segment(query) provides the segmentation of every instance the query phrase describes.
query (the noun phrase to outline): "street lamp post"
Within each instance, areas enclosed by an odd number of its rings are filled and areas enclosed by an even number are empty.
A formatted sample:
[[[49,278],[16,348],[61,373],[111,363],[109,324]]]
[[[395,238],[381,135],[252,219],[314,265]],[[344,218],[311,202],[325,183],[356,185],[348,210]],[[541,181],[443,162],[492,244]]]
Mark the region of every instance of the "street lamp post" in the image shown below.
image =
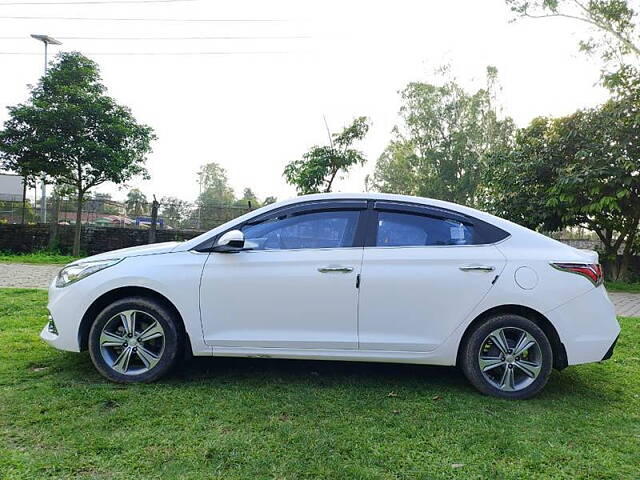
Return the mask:
[[[46,76],[48,65],[48,45],[60,45],[63,43],[54,38],[47,35],[31,34],[31,37],[37,40],[42,42],[44,45],[44,72]],[[45,176],[42,177],[41,192],[41,217],[44,224],[47,220],[46,205],[46,187]]]

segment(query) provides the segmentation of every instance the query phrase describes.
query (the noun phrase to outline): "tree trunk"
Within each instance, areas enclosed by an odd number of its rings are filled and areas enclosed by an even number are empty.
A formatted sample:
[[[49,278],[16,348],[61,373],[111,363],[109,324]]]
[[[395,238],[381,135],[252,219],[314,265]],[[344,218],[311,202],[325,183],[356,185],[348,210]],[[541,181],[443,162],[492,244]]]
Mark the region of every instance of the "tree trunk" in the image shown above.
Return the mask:
[[[637,233],[638,225],[640,219],[636,218],[633,222],[626,239],[621,260],[619,264],[618,275],[618,280],[627,280],[628,267],[629,267],[636,237]]]
[[[75,256],[79,256],[80,252],[81,230],[82,226],[81,222],[82,218],[83,198],[84,192],[78,189],[77,207],[76,216],[76,220],[74,236],[74,241],[72,253]]]
[[[335,170],[332,174],[330,179],[325,189],[325,193],[327,193],[331,192],[332,184],[338,172],[338,170]]]
[[[604,241],[610,239],[600,236],[604,250],[600,256],[600,262],[604,268],[605,279],[615,281],[617,280],[619,271],[618,264],[617,251],[615,251],[614,246],[611,241]]]

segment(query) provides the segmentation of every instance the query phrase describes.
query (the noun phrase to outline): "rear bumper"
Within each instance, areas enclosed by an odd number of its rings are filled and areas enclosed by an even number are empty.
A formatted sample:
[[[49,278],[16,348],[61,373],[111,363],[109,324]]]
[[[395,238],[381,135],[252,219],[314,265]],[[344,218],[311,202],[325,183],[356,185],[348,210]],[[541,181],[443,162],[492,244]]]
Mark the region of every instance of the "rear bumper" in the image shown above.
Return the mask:
[[[617,342],[619,338],[619,335],[614,341],[609,349],[605,354],[602,359],[602,361],[607,360],[611,358],[614,352],[615,347]]]
[[[599,286],[560,306],[544,313],[555,327],[566,350],[568,365],[574,365],[593,362],[598,362],[611,356],[615,342],[620,332],[620,327],[615,314],[615,310],[603,286]]]

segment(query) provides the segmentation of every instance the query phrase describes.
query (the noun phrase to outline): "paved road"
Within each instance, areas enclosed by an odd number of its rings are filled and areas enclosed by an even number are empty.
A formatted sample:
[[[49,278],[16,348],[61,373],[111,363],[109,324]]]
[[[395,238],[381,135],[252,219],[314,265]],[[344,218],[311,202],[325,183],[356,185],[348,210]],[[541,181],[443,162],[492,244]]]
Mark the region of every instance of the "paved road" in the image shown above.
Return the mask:
[[[640,317],[640,294],[634,293],[627,293],[609,292],[610,297],[615,306],[617,315],[631,317]]]
[[[58,265],[46,265],[4,264],[0,263],[0,287],[46,288],[47,288],[62,266]],[[640,294],[621,293],[611,292],[609,295],[616,308],[617,314],[623,316],[640,317]]]

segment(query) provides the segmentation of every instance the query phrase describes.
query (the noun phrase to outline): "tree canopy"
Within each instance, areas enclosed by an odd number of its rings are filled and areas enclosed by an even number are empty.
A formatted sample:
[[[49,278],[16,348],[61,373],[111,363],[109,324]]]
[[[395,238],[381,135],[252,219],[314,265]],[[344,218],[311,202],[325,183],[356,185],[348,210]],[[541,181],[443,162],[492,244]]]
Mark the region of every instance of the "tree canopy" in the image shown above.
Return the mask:
[[[246,207],[250,204],[252,208],[258,208],[261,206],[261,202],[251,188],[247,187],[243,190],[243,196],[236,200],[235,204],[239,206]]]
[[[198,173],[201,192],[198,199],[198,203],[202,205],[206,204],[230,205],[234,203],[235,199],[234,191],[229,184],[226,170],[215,162],[211,162],[202,166]]]
[[[403,123],[393,129],[394,137],[377,161],[372,183],[373,188],[380,191],[431,197],[468,205],[476,205],[481,194],[481,174],[486,153],[495,148],[509,144],[514,127],[511,118],[499,119],[494,97],[497,72],[495,68],[487,67],[487,87],[470,94],[453,79],[448,79],[441,85],[414,82],[409,84],[401,93],[402,106],[399,112]]]
[[[137,217],[143,215],[147,211],[147,207],[148,201],[146,196],[140,189],[134,188],[129,191],[126,198],[125,203],[127,214]]]
[[[591,27],[592,34],[587,38],[580,40],[579,45],[582,51],[599,55],[603,61],[603,77],[619,72],[621,65],[637,62],[640,58],[640,25],[638,21],[638,2],[633,6],[634,0],[506,0],[507,4],[518,17],[539,19],[544,18],[563,18],[573,20]]]
[[[616,268],[610,273],[616,277],[625,275],[630,255],[633,250],[640,219],[640,145],[637,138],[640,127],[640,89],[623,97],[613,98],[600,107],[582,110],[566,117],[556,119],[539,118],[517,133],[514,149],[506,149],[493,155],[486,174],[486,182],[492,194],[487,208],[497,214],[532,228],[553,231],[570,226],[582,226],[594,232],[603,243],[605,259]],[[624,245],[623,257],[620,265],[615,265],[618,251]]]
[[[366,161],[365,154],[351,147],[355,142],[363,139],[369,130],[369,122],[367,117],[357,117],[353,122],[339,133],[330,134],[330,144],[323,146],[314,146],[300,159],[292,161],[285,167],[284,176],[288,183],[295,186],[299,194],[306,194],[324,192],[330,192],[334,181],[339,172],[347,173],[350,168],[356,165],[363,165]]]
[[[137,175],[149,178],[144,165],[147,155],[151,150],[151,141],[156,138],[151,128],[136,121],[128,108],[120,105],[106,94],[106,88],[102,83],[97,63],[77,52],[65,52],[58,55],[49,70],[31,90],[28,101],[9,108],[9,117],[0,136],[0,149],[3,167],[21,174],[40,172],[56,183],[70,186],[75,189],[78,199],[74,253],[78,254],[79,250],[82,204],[84,197],[89,190],[105,182],[121,184]]]
[[[160,199],[160,213],[166,224],[174,228],[183,228],[189,226],[189,217],[193,208],[187,201],[179,199],[178,197],[167,196]]]

